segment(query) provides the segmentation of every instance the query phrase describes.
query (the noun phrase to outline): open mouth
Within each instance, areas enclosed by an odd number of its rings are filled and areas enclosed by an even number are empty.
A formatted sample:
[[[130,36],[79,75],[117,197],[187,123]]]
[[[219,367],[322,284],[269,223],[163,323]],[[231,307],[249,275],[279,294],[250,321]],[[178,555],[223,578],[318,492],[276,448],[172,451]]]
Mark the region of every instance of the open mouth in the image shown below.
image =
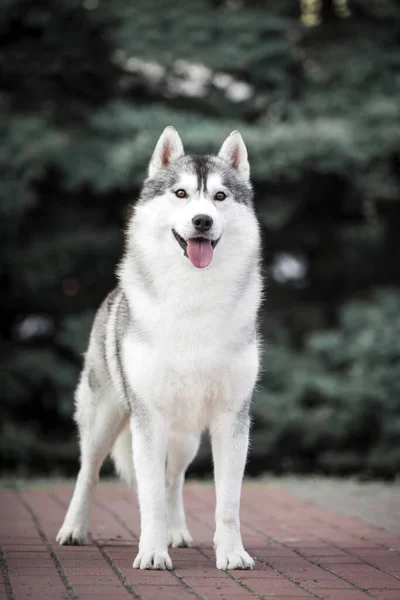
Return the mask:
[[[189,258],[193,265],[198,268],[204,268],[209,265],[213,257],[213,252],[219,240],[213,240],[200,236],[186,240],[173,229],[172,231],[175,238],[183,250],[185,256]]]

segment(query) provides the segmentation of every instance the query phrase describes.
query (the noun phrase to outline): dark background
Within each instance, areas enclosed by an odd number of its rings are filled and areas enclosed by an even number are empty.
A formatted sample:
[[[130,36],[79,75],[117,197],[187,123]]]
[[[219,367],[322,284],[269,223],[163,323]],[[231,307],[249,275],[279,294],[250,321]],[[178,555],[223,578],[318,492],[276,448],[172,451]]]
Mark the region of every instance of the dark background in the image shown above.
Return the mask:
[[[0,9],[0,191],[1,299],[0,449],[2,473],[74,473],[77,468],[77,442],[72,416],[74,391],[95,309],[114,284],[114,268],[122,252],[124,223],[141,185],[152,150],[164,126],[171,124],[179,129],[188,152],[216,152],[230,131],[239,128],[248,146],[259,215],[263,229],[265,273],[269,284],[261,322],[265,343],[262,377],[254,405],[253,439],[248,473],[296,471],[357,475],[394,478],[400,470],[400,2],[392,0],[317,1],[157,0],[3,0]],[[198,475],[211,471],[206,445],[192,467]]]

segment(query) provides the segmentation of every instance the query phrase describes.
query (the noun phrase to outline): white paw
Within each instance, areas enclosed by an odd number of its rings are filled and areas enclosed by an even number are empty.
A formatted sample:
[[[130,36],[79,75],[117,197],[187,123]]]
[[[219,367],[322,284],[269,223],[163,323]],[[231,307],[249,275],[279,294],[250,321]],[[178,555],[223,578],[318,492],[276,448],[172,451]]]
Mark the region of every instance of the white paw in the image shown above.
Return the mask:
[[[170,528],[168,531],[168,545],[175,548],[178,547],[191,547],[193,543],[193,539],[187,528],[183,527],[184,528]]]
[[[56,541],[61,545],[81,545],[86,543],[88,538],[88,530],[85,526],[81,525],[75,525],[63,524],[56,537]]]
[[[135,559],[133,563],[133,568],[138,569],[172,570],[172,562],[169,556],[167,551],[159,551],[156,550],[147,552],[148,551],[139,552]]]
[[[217,548],[216,554],[217,558],[216,565],[217,568],[223,570],[246,569],[253,569],[254,565],[254,561],[252,558],[244,549],[240,550],[235,550],[231,552],[219,552]]]

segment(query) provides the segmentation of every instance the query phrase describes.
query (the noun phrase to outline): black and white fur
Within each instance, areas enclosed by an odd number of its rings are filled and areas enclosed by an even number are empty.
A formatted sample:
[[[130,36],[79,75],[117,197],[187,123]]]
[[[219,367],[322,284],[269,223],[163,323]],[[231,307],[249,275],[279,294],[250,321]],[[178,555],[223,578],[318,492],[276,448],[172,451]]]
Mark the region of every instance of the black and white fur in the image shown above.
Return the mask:
[[[72,500],[57,539],[60,544],[79,544],[85,541],[89,528],[89,511],[92,493],[105,457],[111,452],[118,472],[130,484],[136,479],[141,517],[141,533],[138,553],[132,567],[144,569],[172,569],[168,546],[190,546],[193,541],[186,524],[182,495],[185,471],[197,453],[201,432],[208,427],[211,435],[216,491],[216,527],[214,541],[217,569],[252,569],[254,562],[242,545],[239,517],[240,494],[249,438],[249,407],[259,368],[257,317],[261,299],[260,250],[259,226],[254,210],[246,147],[239,133],[234,131],[225,141],[218,156],[185,156],[180,137],[174,128],[167,127],[159,139],[149,166],[149,172],[128,227],[125,253],[118,270],[118,285],[104,301],[95,318],[84,367],[76,393],[76,420],[80,433],[81,466]],[[182,241],[197,238],[192,219],[200,214],[209,216],[214,223],[205,235],[213,244],[213,258],[207,268],[196,268],[188,258]],[[219,191],[227,195],[223,202],[215,199]],[[183,189],[187,197],[179,199],[175,192]]]

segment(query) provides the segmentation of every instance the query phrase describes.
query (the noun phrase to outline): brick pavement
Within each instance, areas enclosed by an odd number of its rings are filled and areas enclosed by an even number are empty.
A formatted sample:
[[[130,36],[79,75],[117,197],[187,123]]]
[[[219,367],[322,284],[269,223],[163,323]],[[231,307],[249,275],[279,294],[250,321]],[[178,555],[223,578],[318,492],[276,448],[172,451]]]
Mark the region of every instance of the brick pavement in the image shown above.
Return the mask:
[[[299,476],[291,475],[277,478],[269,476],[261,480],[269,485],[277,485],[303,498],[311,500],[315,503],[325,507],[350,516],[355,516],[372,524],[377,525],[400,535],[400,481],[394,482],[370,481],[360,481],[355,478],[347,478],[312,476]]]
[[[235,571],[224,573],[216,570],[212,550],[214,495],[212,486],[193,482],[186,485],[185,496],[189,527],[196,542],[195,548],[170,549],[174,572],[138,571],[132,569],[139,531],[139,519],[136,500],[127,488],[121,484],[102,483],[97,490],[92,515],[92,542],[84,547],[60,547],[55,542],[55,536],[65,514],[65,508],[72,492],[71,484],[53,484],[0,490],[0,558],[3,580],[0,584],[0,599],[15,600],[56,600],[60,599],[115,600],[134,598],[141,600],[203,599],[214,600],[261,598],[273,600],[291,600],[311,598],[335,600],[400,599],[400,536],[353,518],[341,515],[298,498],[282,488],[248,482],[243,489],[242,514],[242,531],[246,548],[256,560],[255,571]]]

